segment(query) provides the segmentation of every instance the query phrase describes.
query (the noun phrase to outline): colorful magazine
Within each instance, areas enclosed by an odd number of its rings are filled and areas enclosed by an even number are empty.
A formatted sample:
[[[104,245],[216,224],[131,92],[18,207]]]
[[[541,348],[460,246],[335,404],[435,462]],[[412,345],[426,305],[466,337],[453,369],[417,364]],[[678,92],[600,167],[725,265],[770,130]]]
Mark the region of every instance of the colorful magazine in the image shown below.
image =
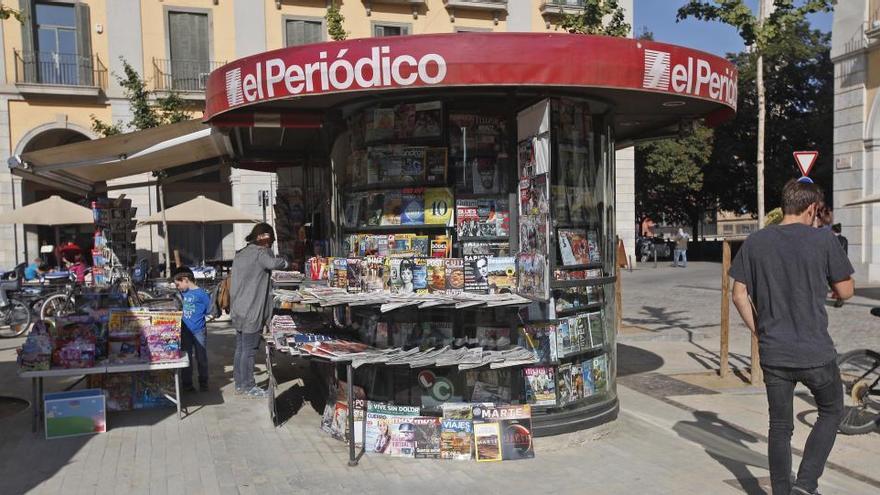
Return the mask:
[[[402,198],[400,192],[390,191],[384,194],[383,208],[381,218],[381,225],[401,225],[402,205]]]
[[[474,417],[475,438],[476,438],[479,424],[497,424],[499,428],[502,460],[513,460],[531,458],[535,457],[532,440],[531,415],[531,405],[520,405],[486,407],[480,409],[481,415]],[[481,445],[477,440],[477,449]]]
[[[599,245],[599,239],[598,232],[592,230],[587,232],[587,236],[590,262],[593,263],[598,263],[602,261],[601,251]]]
[[[571,372],[572,364],[570,363],[560,364],[557,371],[557,382],[559,402],[560,405],[564,405],[572,401],[572,393]]]
[[[445,286],[446,293],[451,294],[457,294],[463,292],[465,287],[465,281],[464,260],[461,258],[445,258],[446,281]]]
[[[516,269],[518,277],[517,287],[517,291],[520,295],[536,299],[545,300],[549,299],[549,272],[545,256],[541,254],[533,253],[521,253],[516,260]]]
[[[406,147],[401,149],[402,159],[401,171],[397,181],[404,182],[420,182],[424,181],[425,175],[425,158],[426,148],[422,147]],[[392,178],[387,179],[392,181]]]
[[[507,199],[463,199],[456,202],[456,230],[459,237],[501,237],[509,235],[510,214]]]
[[[514,257],[488,257],[488,274],[489,292],[494,294],[499,293],[508,293],[515,290],[517,281],[516,274],[516,261]]]
[[[473,427],[474,433],[474,441],[476,453],[476,460],[479,462],[493,462],[502,460],[501,443],[501,432],[499,423],[474,423]]]
[[[446,289],[446,258],[427,258],[427,279],[429,292],[434,293],[445,293]]]
[[[554,363],[557,359],[557,346],[556,329],[557,325],[552,323],[544,323],[542,324],[531,324],[519,328],[520,335],[519,336],[518,345],[532,352],[536,359],[542,363]]]
[[[425,210],[425,224],[454,226],[453,222],[454,204],[452,191],[448,188],[434,188],[425,188],[424,198]]]
[[[415,447],[414,457],[419,458],[440,458],[441,450],[441,441],[440,418],[434,417],[420,417],[412,418],[412,423],[414,427]]]
[[[441,420],[441,445],[440,456],[442,459],[461,460],[468,460],[472,459],[473,444],[473,422],[469,419],[449,419],[445,418]]]
[[[466,256],[464,260],[465,291],[484,294],[489,292],[490,285],[489,274],[489,258],[485,256]]]
[[[419,408],[415,406],[404,406],[369,401],[367,405],[366,424],[366,434],[365,443],[367,452],[409,457],[415,456],[415,442],[414,427],[412,420],[419,415]]]
[[[588,314],[589,329],[591,337],[591,347],[602,347],[605,343],[605,335],[602,315],[601,312],[596,312]]]
[[[607,388],[608,372],[608,364],[607,355],[603,354],[598,356],[592,360],[593,367],[592,371],[594,384],[596,393],[600,393],[605,392]]]
[[[575,401],[584,398],[585,394],[582,363],[573,363],[571,369],[572,396],[570,400]]]
[[[424,224],[424,191],[421,189],[404,189],[401,196],[402,208],[400,223],[404,225]]]
[[[413,253],[417,256],[428,257],[430,256],[430,244],[429,237],[425,235],[415,235],[411,240],[411,249]]]
[[[590,263],[590,255],[586,232],[581,229],[560,229],[557,230],[557,240],[560,250],[562,265],[566,266],[577,265],[584,265]]]
[[[526,403],[537,405],[556,405],[556,387],[555,368],[550,366],[523,367]]]
[[[584,397],[586,398],[596,394],[596,389],[593,371],[593,359],[583,361],[581,365],[584,385]]]

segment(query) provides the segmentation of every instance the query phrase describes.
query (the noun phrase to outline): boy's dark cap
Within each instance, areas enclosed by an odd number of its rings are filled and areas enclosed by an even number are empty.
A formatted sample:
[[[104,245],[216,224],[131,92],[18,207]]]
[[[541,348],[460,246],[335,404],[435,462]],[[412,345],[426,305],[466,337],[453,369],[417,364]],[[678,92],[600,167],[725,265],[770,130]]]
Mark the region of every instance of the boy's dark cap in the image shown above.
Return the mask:
[[[172,280],[178,280],[183,278],[187,278],[195,282],[195,276],[193,272],[190,268],[186,267],[179,267],[173,272]]]

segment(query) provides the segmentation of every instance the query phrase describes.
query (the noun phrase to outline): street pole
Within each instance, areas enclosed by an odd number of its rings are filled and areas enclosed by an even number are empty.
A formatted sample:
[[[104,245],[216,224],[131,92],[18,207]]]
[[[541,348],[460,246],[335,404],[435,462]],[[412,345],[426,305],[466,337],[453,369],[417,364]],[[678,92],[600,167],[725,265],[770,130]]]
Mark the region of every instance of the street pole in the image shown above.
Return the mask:
[[[764,227],[765,206],[764,199],[764,164],[765,152],[764,148],[765,138],[766,102],[765,95],[764,76],[763,65],[763,49],[759,42],[756,41],[757,56],[757,72],[756,77],[758,104],[757,156],[756,164],[757,166],[757,200],[758,230]],[[766,0],[760,0],[759,5],[758,17],[759,33],[764,22],[767,8]]]
[[[268,200],[269,192],[265,190],[259,190],[260,203],[262,208],[262,220],[265,224],[267,220],[267,212]]]

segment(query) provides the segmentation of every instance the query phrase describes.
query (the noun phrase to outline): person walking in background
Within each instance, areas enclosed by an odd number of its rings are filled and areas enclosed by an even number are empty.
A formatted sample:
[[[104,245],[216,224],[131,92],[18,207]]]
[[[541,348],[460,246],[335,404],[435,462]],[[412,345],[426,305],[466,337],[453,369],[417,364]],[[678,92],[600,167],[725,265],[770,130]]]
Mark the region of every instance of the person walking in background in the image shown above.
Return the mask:
[[[840,223],[836,223],[831,226],[831,230],[834,234],[842,248],[845,254],[848,254],[848,239],[842,235],[842,228]],[[835,300],[834,307],[838,308],[844,306],[844,300],[839,298],[835,296]]]
[[[680,228],[674,238],[675,245],[673,261],[673,266],[678,266],[687,267],[687,249],[690,236]],[[681,264],[679,264],[679,260],[681,260]]]
[[[758,339],[760,360],[764,374],[769,410],[768,456],[773,495],[816,494],[818,482],[835,441],[838,425],[843,413],[843,393],[835,346],[828,332],[828,320],[824,305],[829,281],[840,300],[850,298],[854,292],[853,267],[830,230],[812,228],[823,195],[820,188],[808,179],[790,180],[783,188],[782,197],[783,221],[778,225],[770,225],[750,235],[734,258],[729,273],[734,280],[733,301],[745,324]],[[794,389],[798,381],[807,386],[814,398],[818,411],[818,417],[807,440],[795,483],[791,485],[791,437],[794,429],[793,416]]]
[[[236,331],[236,344],[233,369],[235,390],[236,395],[243,395],[249,398],[265,398],[267,392],[256,385],[254,375],[256,354],[261,344],[263,328],[271,313],[272,307],[272,296],[270,290],[271,271],[286,269],[289,264],[283,259],[274,255],[271,248],[275,240],[274,230],[268,223],[257,223],[246,238],[247,246],[237,252],[233,261],[230,288],[230,314],[232,323]]]
[[[198,368],[199,391],[208,392],[208,368],[206,342],[207,336],[206,319],[210,311],[211,298],[208,292],[196,285],[194,272],[186,266],[178,269],[173,277],[173,281],[181,296],[183,316],[182,321],[181,344],[182,350],[188,355],[190,366],[184,369],[182,373],[183,389],[194,393],[193,380],[193,368],[195,363]]]

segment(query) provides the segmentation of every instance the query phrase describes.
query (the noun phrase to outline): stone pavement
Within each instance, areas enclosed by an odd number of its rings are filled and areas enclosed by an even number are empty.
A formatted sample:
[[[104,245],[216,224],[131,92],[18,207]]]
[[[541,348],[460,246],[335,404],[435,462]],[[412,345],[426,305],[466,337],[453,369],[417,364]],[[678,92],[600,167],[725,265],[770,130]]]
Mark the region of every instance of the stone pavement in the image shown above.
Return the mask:
[[[295,366],[278,371],[285,383],[279,396],[285,425],[272,427],[265,402],[233,398],[230,390],[233,332],[224,321],[210,325],[212,392],[187,396],[189,415],[179,422],[171,409],[110,414],[107,434],[49,441],[31,433],[29,410],[0,420],[0,494],[37,493],[211,494],[216,493],[449,493],[455,490],[498,493],[705,494],[763,493],[767,483],[765,401],[762,392],[733,379],[722,382],[707,372],[718,359],[712,338],[711,305],[717,294],[699,299],[698,292],[707,292],[713,266],[691,264],[688,269],[639,269],[624,276],[625,321],[643,327],[621,337],[619,386],[621,413],[616,421],[587,431],[535,440],[536,459],[515,462],[483,463],[365,457],[358,468],[347,467],[347,447],[319,431],[320,416],[311,406]],[[858,437],[840,437],[820,486],[824,494],[880,494],[880,477],[873,468],[880,459],[877,433]],[[0,340],[0,394],[29,398],[29,384],[15,375],[14,349],[22,339]],[[794,445],[800,446],[816,411],[806,397],[799,397]],[[657,291],[655,281],[668,278],[684,288],[706,286],[674,299],[671,286]],[[744,361],[731,360],[742,369],[748,353],[748,338],[736,338],[731,346]],[[858,342],[868,340],[858,322],[840,332]],[[58,390],[64,382],[47,383],[47,390]],[[858,305],[842,308],[858,314]]]

